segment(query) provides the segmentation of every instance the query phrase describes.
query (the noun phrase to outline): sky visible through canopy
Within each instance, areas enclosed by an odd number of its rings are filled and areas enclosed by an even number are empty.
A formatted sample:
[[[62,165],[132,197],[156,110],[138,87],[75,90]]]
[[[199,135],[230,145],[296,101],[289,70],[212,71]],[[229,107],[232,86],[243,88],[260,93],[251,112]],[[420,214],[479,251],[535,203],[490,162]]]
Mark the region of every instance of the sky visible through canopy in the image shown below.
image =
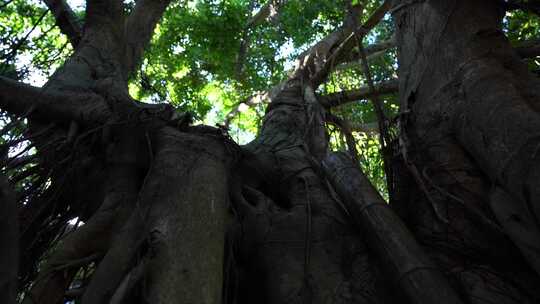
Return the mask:
[[[270,18],[253,28],[246,28],[249,19],[264,5],[266,1],[242,0],[196,0],[192,1],[176,1],[171,4],[158,25],[140,68],[130,79],[129,92],[135,99],[154,103],[167,102],[175,106],[179,112],[189,111],[194,114],[195,122],[211,125],[223,124],[228,113],[238,107],[238,112],[230,122],[229,135],[241,145],[251,141],[256,135],[266,107],[264,103],[248,106],[245,102],[249,97],[267,90],[287,78],[287,74],[294,67],[296,56],[343,24],[344,16],[344,2],[327,0],[288,0],[277,12],[276,17]],[[51,74],[71,54],[72,49],[67,40],[54,25],[54,19],[40,0],[14,0],[0,10],[0,50],[11,60],[6,60],[0,74],[37,86],[43,85]],[[359,130],[353,132],[362,158],[362,165],[376,184],[382,187],[384,179],[376,134]],[[357,61],[336,69],[317,91],[322,95],[366,86],[364,74]],[[503,27],[511,41],[523,41],[537,39],[540,27],[537,16],[521,11],[507,13]],[[333,114],[346,120],[356,127],[376,124],[376,116],[369,100],[358,100],[332,109]],[[369,64],[375,83],[397,78],[397,62],[394,48],[370,59]],[[366,46],[388,40],[392,37],[393,23],[388,14],[384,19],[363,41]],[[382,97],[383,107],[390,119],[398,114],[398,103],[395,94]],[[328,125],[333,149],[346,149],[344,137],[334,128]],[[85,0],[67,0],[80,20],[84,20]],[[241,42],[247,39],[249,43],[240,75],[236,73]],[[379,0],[364,1],[364,19],[383,2]],[[537,57],[529,60],[531,70],[539,70],[540,64]],[[19,44],[12,57],[9,49]],[[11,154],[20,152],[24,145],[19,145],[19,150],[10,151]],[[127,10],[134,1],[126,1]]]

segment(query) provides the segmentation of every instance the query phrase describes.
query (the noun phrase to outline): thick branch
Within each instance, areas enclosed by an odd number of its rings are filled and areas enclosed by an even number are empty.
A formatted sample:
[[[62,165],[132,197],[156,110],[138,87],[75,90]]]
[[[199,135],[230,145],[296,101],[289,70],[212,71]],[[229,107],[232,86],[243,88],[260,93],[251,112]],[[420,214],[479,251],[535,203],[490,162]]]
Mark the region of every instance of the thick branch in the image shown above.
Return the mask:
[[[371,98],[376,94],[379,95],[393,94],[398,92],[398,79],[392,79],[375,85],[375,89],[374,94],[369,91],[369,87],[365,86],[354,90],[344,91],[321,96],[318,99],[320,104],[326,108],[330,108],[342,105],[348,103]],[[259,104],[267,104],[271,102],[273,96],[277,94],[283,86],[282,82],[270,91],[266,92],[262,92],[255,94],[244,101],[237,104],[226,116],[224,126],[228,127],[233,119],[246,108],[253,107]],[[353,127],[352,130],[356,131],[357,129],[361,131],[366,128],[357,128]]]
[[[388,40],[377,43],[365,47],[365,50],[368,60],[371,60],[380,56],[386,52],[387,50],[395,47],[395,40],[393,37]],[[336,70],[346,69],[350,67],[356,67],[359,65],[359,61],[361,56],[359,51],[355,49],[348,54],[342,61],[344,62],[336,67]]]
[[[383,199],[365,175],[352,160],[343,154],[335,153],[328,156],[323,162],[323,169],[326,175],[342,199],[355,224],[359,226],[360,230],[366,232],[367,244],[381,260],[387,274],[399,287],[410,303],[437,303],[458,304],[463,303],[441,273],[416,241],[414,237],[401,220]]]
[[[42,89],[21,83],[4,77],[0,77],[0,108],[10,113],[17,115],[24,115],[29,114],[29,117],[40,119],[45,119],[50,121],[67,122],[74,120],[84,124],[93,124],[106,122],[111,115],[110,110],[106,102],[99,96],[95,94],[76,94],[53,92],[44,92]]]
[[[379,23],[390,8],[392,1],[387,0],[378,8],[375,11],[364,24],[357,28],[350,22],[346,22],[344,27],[330,34],[323,39],[299,57],[295,71],[293,75],[298,78],[307,77],[311,82],[314,87],[316,87],[325,80],[329,73],[337,65],[345,61],[345,56],[354,48],[355,44],[353,37],[356,32],[360,39],[364,36]]]
[[[85,20],[83,27],[83,36],[73,55],[68,59],[61,69],[58,69],[48,82],[47,87],[56,89],[69,87],[74,90],[89,90],[92,86],[96,85],[96,80],[101,80],[107,78],[114,79],[120,86],[127,87],[126,83],[127,79],[122,73],[125,56],[124,52],[125,38],[125,27],[124,8],[121,0],[112,0],[108,1],[100,0],[87,0]]]
[[[298,79],[304,75],[310,79],[316,88],[327,76],[334,66],[350,60],[355,57],[345,57],[354,46],[354,42],[352,38],[354,28],[350,26],[346,26],[328,35],[308,50],[299,56],[296,66],[290,79]],[[280,83],[267,92],[259,93],[240,103],[231,110],[227,115],[224,125],[228,126],[234,117],[240,112],[242,107],[255,105],[261,103],[270,103],[273,96],[276,96],[286,85],[286,83]],[[375,12],[364,25],[360,26],[359,32],[366,34],[379,22],[389,9],[391,1],[386,0]],[[387,49],[393,45],[393,41],[387,41],[367,48],[366,52],[370,54]]]
[[[375,95],[379,95],[396,93],[398,90],[398,79],[392,79],[375,85],[375,89],[374,92],[371,92],[368,86],[361,87],[355,90],[343,91],[322,96],[320,96],[319,101],[324,107],[328,108],[338,106],[343,104],[373,97]]]
[[[123,0],[87,0],[86,17],[85,22],[86,20],[85,27],[90,26],[99,26],[103,25],[103,23],[108,25],[113,24],[120,24],[121,20],[123,22],[124,12]]]
[[[77,46],[81,39],[81,26],[74,13],[70,7],[65,0],[43,0],[54,16],[56,21],[56,25],[59,27],[61,32],[67,36],[74,49]]]
[[[289,80],[298,79],[305,77],[310,79],[314,87],[318,86],[327,76],[334,66],[345,61],[351,57],[345,57],[354,46],[354,42],[352,38],[354,27],[349,24],[348,25],[333,32],[324,38],[308,50],[299,56],[296,66]],[[270,103],[275,95],[280,93],[282,89],[286,87],[286,82],[282,82],[266,92],[261,92],[238,104],[227,114],[224,124],[227,127],[235,116],[241,111],[243,107],[255,105],[261,103]],[[390,7],[390,1],[388,0],[376,10],[374,14],[369,18],[367,22],[358,29],[362,33],[367,33],[379,22],[386,13]],[[389,43],[383,43],[368,48],[368,52],[376,52],[389,47]]]
[[[170,1],[171,0],[140,0],[137,3],[133,11],[128,18],[126,29],[126,51],[127,57],[125,67],[125,75],[129,74],[134,71],[141,59],[145,48],[148,44],[154,32],[154,29],[156,25],[161,18]]]

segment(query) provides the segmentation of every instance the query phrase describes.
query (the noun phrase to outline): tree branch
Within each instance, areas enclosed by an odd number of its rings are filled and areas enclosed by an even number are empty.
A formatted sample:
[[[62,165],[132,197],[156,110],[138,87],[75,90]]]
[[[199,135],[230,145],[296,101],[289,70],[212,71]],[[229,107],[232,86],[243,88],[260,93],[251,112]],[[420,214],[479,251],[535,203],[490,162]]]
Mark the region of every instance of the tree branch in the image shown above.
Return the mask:
[[[378,57],[386,52],[387,50],[395,47],[395,38],[393,37],[389,39],[375,44],[366,46],[365,50],[368,60]],[[343,63],[335,67],[336,70],[341,70],[346,69],[350,67],[355,67],[359,65],[359,61],[361,58],[360,52],[356,49],[347,54],[342,60]]]
[[[353,37],[355,33],[360,36],[359,40],[378,24],[391,7],[391,0],[386,0],[369,18],[364,24],[357,28],[355,28],[354,22],[346,22],[342,28],[330,34],[323,39],[299,57],[296,69],[293,75],[299,79],[301,79],[303,75],[309,79],[315,88],[326,79],[330,71],[337,65],[345,61],[346,55],[352,50],[355,45]],[[355,19],[354,10],[352,10],[348,19]]]
[[[388,277],[398,284],[395,285],[403,292],[403,296],[411,303],[426,303],[459,304],[463,303],[444,276],[434,264],[406,226],[379,194],[367,177],[360,169],[357,163],[342,153],[331,153],[323,160],[322,167],[325,174],[344,204],[354,224],[359,228],[369,232],[365,242],[382,261],[383,269]]]
[[[134,71],[141,59],[145,48],[148,44],[154,32],[154,29],[156,25],[161,18],[165,10],[171,1],[169,0],[139,0],[134,9],[128,18],[126,28],[126,51],[127,57],[125,67],[126,76]]]
[[[373,79],[368,62],[366,53],[362,39],[362,33],[355,32],[355,37],[357,42],[357,46],[360,54],[360,60],[364,75],[368,84],[369,91],[372,96],[371,100],[376,114],[379,128],[379,140],[383,162],[383,167],[385,172],[385,176],[387,181],[388,189],[392,189],[392,183],[391,179],[392,173],[392,169],[390,165],[392,158],[391,152],[389,149],[392,139],[388,131],[389,121],[382,108],[382,105],[376,90]],[[389,190],[390,198],[392,199],[393,192]]]
[[[361,87],[357,89],[353,90],[343,91],[326,95],[320,96],[319,101],[324,107],[329,108],[339,106],[343,104],[373,97],[375,95],[380,95],[396,93],[398,90],[398,79],[393,79],[387,81],[376,84],[374,87],[375,91],[371,92],[368,86]]]
[[[124,8],[122,0],[87,0],[85,27],[91,26],[95,26],[99,27],[105,24],[107,25],[114,24],[120,24],[120,21],[123,21],[124,15]]]
[[[328,111],[326,114],[326,122],[333,124],[339,128],[344,136],[348,147],[349,153],[354,162],[357,163],[359,162],[358,152],[356,148],[356,142],[352,133],[352,128],[349,122],[346,120],[334,115]]]
[[[252,107],[258,104],[264,103],[269,104],[272,100],[285,86],[287,82],[282,82],[277,85],[271,88],[270,90],[257,93],[251,96],[246,100],[235,105],[233,109],[226,115],[225,121],[223,124],[224,127],[228,128],[232,120],[238,113],[242,112],[242,108],[246,106],[248,107]]]
[[[80,41],[82,36],[81,31],[81,26],[74,13],[70,7],[65,0],[43,0],[47,6],[54,16],[56,21],[56,25],[60,28],[60,31],[67,36],[74,49],[76,48]]]
[[[0,109],[16,115],[27,115],[32,118],[49,120],[63,122],[76,121],[86,125],[90,124],[103,123],[111,116],[110,110],[105,100],[96,94],[72,94],[74,93],[45,92],[40,88],[35,87],[0,76]]]
[[[95,84],[96,80],[100,80],[106,78],[113,78],[121,86],[127,87],[127,79],[123,73],[123,63],[125,59],[125,17],[123,0],[87,0],[85,18],[82,32],[83,36],[76,50],[69,60],[55,73],[55,77],[48,83],[47,87],[66,86],[87,90]],[[96,68],[106,66],[108,68]]]
[[[345,56],[355,45],[353,37],[354,31],[354,25],[347,21],[345,26],[333,32],[324,38],[298,57],[295,69],[291,73],[289,80],[300,79],[306,77],[312,82],[313,87],[317,87],[327,76],[334,66],[343,62],[352,57]],[[252,106],[261,103],[269,103],[286,85],[287,80],[275,86],[269,91],[259,93],[236,105],[227,115],[224,123],[224,127],[228,127],[233,118],[240,112],[242,107],[247,106]],[[383,17],[390,8],[391,1],[387,0],[371,15],[367,22],[358,29],[362,33],[367,34]],[[389,47],[390,43],[385,42],[370,48],[368,52],[375,52]],[[341,103],[350,102],[347,100],[343,100]],[[329,102],[333,102],[332,98]]]
[[[248,50],[251,42],[250,39],[249,30],[261,25],[264,21],[268,20],[275,21],[279,13],[279,9],[288,1],[286,0],[269,0],[246,24],[245,28],[244,28],[239,50],[236,60],[235,67],[235,74],[238,80],[240,79],[243,73],[243,68],[247,55]]]
[[[268,19],[272,19],[276,17],[280,8],[288,1],[286,0],[269,0],[246,24],[246,29],[256,27],[258,26]]]
[[[354,90],[343,91],[320,96],[318,96],[318,100],[321,105],[326,108],[330,108],[339,106],[348,103],[370,98],[374,95],[370,92],[369,87],[365,86]],[[252,107],[259,104],[269,104],[273,98],[279,93],[284,85],[284,83],[280,83],[269,91],[261,92],[253,95],[244,101],[237,104],[226,116],[225,122],[222,124],[226,127],[228,127],[234,118],[246,107]],[[380,95],[392,94],[398,92],[398,79],[392,79],[375,85],[375,94]],[[361,131],[365,129],[371,131],[371,127],[366,129],[365,126],[357,126],[353,124],[351,127],[352,131]]]

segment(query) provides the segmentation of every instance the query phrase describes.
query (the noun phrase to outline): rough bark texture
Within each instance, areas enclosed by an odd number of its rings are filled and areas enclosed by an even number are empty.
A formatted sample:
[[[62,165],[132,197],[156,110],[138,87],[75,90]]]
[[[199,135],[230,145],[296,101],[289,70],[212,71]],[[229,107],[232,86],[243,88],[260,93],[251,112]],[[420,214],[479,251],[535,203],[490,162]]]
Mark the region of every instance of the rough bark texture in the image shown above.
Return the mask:
[[[26,286],[24,303],[56,303],[73,296],[85,304],[114,303],[322,303],[396,303],[406,293],[409,303],[422,303],[441,295],[450,303],[540,303],[539,222],[540,204],[538,146],[538,80],[529,74],[500,31],[502,12],[499,2],[484,0],[395,1],[393,11],[397,28],[401,108],[401,158],[393,172],[401,179],[392,208],[399,214],[421,246],[417,245],[364,177],[348,170],[351,181],[328,181],[320,162],[329,154],[325,123],[331,121],[328,106],[396,90],[393,84],[322,98],[314,93],[336,64],[346,61],[357,37],[365,35],[390,9],[391,1],[385,1],[361,28],[350,21],[300,56],[292,77],[268,92],[268,108],[258,138],[244,147],[237,146],[221,130],[205,126],[189,127],[189,115],[180,116],[170,106],[141,104],[127,94],[127,78],[139,62],[146,44],[168,1],[137,1],[131,16],[125,16],[122,1],[89,0],[86,20],[74,54],[41,90],[0,78],[0,108],[29,119],[29,133],[43,172],[41,184],[51,184],[21,208],[22,284]],[[16,245],[0,254],[1,270],[6,272],[0,283],[1,301],[13,303]],[[1,184],[2,243],[14,243],[15,219],[11,195]],[[62,233],[64,222],[76,215],[87,223],[71,233]],[[42,258],[37,280],[33,276],[39,267],[29,257]],[[357,18],[360,7],[353,7],[350,18]]]
[[[504,13],[498,3],[493,1],[400,1],[394,15],[397,27],[401,107],[403,112],[401,141],[406,163],[416,167],[426,191],[411,191],[409,199],[396,206],[416,235],[470,303],[534,303],[539,301],[538,289],[539,277],[531,268],[538,270],[538,190],[538,159],[535,150],[538,144],[538,80],[529,73],[516,55],[501,31],[501,19]],[[489,197],[491,192],[499,193],[495,201]]]
[[[44,0],[45,3],[50,10],[53,14],[56,20],[56,24],[60,29],[62,33],[66,35],[73,47],[73,49],[77,47],[81,39],[81,27],[80,23],[74,13],[69,6],[65,0]]]
[[[369,241],[368,245],[382,262],[383,269],[389,278],[394,278],[394,283],[406,298],[408,303],[463,303],[456,293],[447,282],[440,271],[427,256],[404,224],[383,199],[354,161],[344,153],[336,153],[328,155],[323,162],[324,170],[337,192],[343,199],[345,205],[353,221],[361,230],[365,231]]]
[[[322,108],[305,100],[301,86],[293,84],[285,89],[272,101],[259,137],[247,146],[241,172],[249,174],[242,179],[247,185],[244,194],[248,211],[241,222],[242,227],[254,227],[240,233],[240,251],[238,259],[241,268],[238,303],[345,303],[349,301],[356,303],[392,303],[393,292],[386,290],[387,282],[381,274],[375,258],[369,254],[361,233],[353,229],[346,214],[330,190],[317,164],[326,153],[327,140],[319,115]]]
[[[148,187],[154,186],[150,197],[144,202],[152,205],[148,220],[148,232],[152,256],[148,264],[148,302],[153,303],[202,303],[207,304],[220,303],[222,295],[223,269],[227,207],[227,196],[228,162],[223,142],[220,137],[212,138],[188,134],[182,134],[172,129],[165,129],[157,140],[158,152],[155,156],[156,160],[161,159],[151,170],[162,175],[147,181]]]

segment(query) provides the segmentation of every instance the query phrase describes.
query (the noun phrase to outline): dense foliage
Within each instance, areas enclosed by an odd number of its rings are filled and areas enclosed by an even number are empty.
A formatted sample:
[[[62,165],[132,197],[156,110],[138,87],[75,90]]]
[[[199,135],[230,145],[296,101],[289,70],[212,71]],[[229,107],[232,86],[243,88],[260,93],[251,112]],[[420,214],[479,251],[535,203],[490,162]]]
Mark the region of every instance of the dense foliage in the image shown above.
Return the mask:
[[[253,0],[191,1],[177,1],[170,5],[157,28],[140,69],[130,78],[129,91],[137,99],[155,103],[169,103],[183,111],[191,111],[199,123],[222,124],[230,111],[252,95],[270,88],[284,79],[293,66],[296,57],[314,43],[337,28],[343,20],[346,3],[342,1],[318,0],[298,0],[284,1],[276,14],[258,26],[246,27],[247,22],[266,2]],[[54,18],[42,2],[34,0],[4,0],[0,4],[0,75],[22,80],[40,86],[72,51],[70,44],[55,25]],[[373,181],[382,191],[386,187],[376,133],[355,132],[362,163]],[[265,110],[264,103],[252,107],[242,106],[230,126],[230,134],[238,143],[245,143],[254,138]],[[516,43],[538,37],[540,26],[538,19],[534,14],[522,11],[513,11],[506,14],[504,30],[511,41]],[[365,85],[364,75],[359,64],[349,64],[333,72],[330,80],[318,90],[323,94],[352,89]],[[372,124],[377,121],[372,105],[367,99],[335,108],[334,113],[356,124]],[[396,65],[395,51],[391,50],[369,61],[376,82],[394,78]],[[365,40],[368,44],[390,39],[393,31],[391,21],[387,19],[377,26]],[[396,96],[384,96],[385,109],[391,118],[398,114]],[[329,126],[333,146],[345,149],[345,141],[339,132]],[[78,16],[83,19],[84,5],[79,1],[68,1]],[[382,1],[370,0],[365,8],[364,18]],[[245,59],[239,57],[242,41],[248,41]],[[528,59],[532,70],[540,69],[540,60]],[[4,134],[3,140],[9,140],[14,134]],[[11,121],[8,117],[3,117],[3,125]]]

